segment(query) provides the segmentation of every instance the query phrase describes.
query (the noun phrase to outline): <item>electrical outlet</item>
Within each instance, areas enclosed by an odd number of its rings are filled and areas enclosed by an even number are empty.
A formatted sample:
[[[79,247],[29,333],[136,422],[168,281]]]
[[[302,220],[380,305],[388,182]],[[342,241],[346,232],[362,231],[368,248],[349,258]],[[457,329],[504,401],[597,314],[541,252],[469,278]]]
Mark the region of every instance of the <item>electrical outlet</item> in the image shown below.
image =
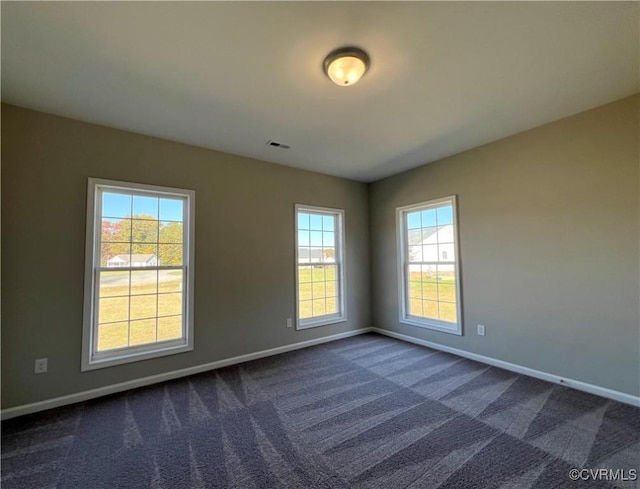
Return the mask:
[[[477,327],[477,334],[481,336],[485,336],[485,326],[481,324],[478,324]]]
[[[40,359],[36,359],[35,362],[34,373],[37,374],[46,373],[48,369],[48,359],[46,358],[42,358]]]
[[[288,329],[292,327],[292,318],[287,318],[286,324]]]

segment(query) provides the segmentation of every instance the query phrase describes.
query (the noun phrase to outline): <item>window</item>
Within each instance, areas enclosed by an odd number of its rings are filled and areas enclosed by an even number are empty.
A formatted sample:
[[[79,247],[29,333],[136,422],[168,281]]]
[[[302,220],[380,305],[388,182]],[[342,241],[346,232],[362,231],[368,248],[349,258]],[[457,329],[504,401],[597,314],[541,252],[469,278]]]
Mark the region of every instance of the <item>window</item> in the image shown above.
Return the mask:
[[[87,233],[85,275],[85,299],[82,371],[193,350],[193,258],[194,230],[193,226],[195,195],[193,191],[89,178],[88,188]]]
[[[419,204],[398,208],[397,214],[399,245],[400,305],[400,322],[460,335],[461,331],[460,285],[457,240],[456,204],[455,195]]]
[[[333,209],[296,205],[297,319],[297,329],[302,329],[335,323],[346,320],[344,284],[344,211]]]

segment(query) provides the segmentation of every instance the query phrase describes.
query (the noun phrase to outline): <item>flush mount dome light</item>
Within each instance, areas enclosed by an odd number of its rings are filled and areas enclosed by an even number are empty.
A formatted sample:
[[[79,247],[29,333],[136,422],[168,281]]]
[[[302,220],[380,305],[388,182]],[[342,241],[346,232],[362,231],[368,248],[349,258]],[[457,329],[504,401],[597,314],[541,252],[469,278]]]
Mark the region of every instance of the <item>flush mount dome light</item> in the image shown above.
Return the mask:
[[[344,47],[332,51],[325,59],[323,63],[323,68],[328,77],[335,83],[340,86],[350,86],[358,82],[363,75],[365,74],[369,67],[369,58],[366,52],[361,49],[354,47]]]

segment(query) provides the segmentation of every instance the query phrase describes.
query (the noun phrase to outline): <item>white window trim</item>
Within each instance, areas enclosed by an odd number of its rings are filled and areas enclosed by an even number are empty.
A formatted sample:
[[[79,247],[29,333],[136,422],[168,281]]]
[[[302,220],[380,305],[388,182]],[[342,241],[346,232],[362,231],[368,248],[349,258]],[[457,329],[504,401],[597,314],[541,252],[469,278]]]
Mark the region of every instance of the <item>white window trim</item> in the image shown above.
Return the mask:
[[[296,330],[301,330],[343,322],[347,321],[346,292],[345,286],[346,280],[346,259],[344,241],[345,243],[345,210],[339,209],[300,204],[295,204],[294,209],[294,232],[295,238],[294,242],[295,258],[295,292]],[[300,319],[299,308],[298,255],[298,213],[307,211],[310,212],[322,212],[334,214],[336,217],[336,226],[338,231],[336,233],[336,262],[338,274],[339,300],[339,313],[306,319]]]
[[[456,195],[454,195],[396,208],[398,273],[399,307],[399,319],[400,323],[457,335],[462,335],[462,304],[460,272],[459,236],[457,214]],[[454,244],[456,283],[456,295],[457,323],[452,323],[433,319],[416,317],[408,314],[407,304],[408,298],[406,282],[407,265],[406,261],[407,249],[407,235],[406,217],[409,212],[430,207],[436,207],[444,203],[451,204],[453,209]]]
[[[85,260],[85,276],[81,371],[87,371],[190,351],[194,349],[194,324],[193,320],[194,302],[195,195],[195,191],[189,190],[126,182],[95,178],[88,178]],[[95,288],[95,258],[99,256],[96,217],[101,215],[101,204],[96,197],[97,189],[102,186],[108,187],[110,191],[129,190],[184,197],[187,201],[183,207],[183,224],[186,228],[183,258],[185,277],[183,284],[183,293],[186,297],[184,308],[184,337],[177,340],[172,340],[137,346],[110,350],[103,352],[94,352],[94,323],[97,295]]]

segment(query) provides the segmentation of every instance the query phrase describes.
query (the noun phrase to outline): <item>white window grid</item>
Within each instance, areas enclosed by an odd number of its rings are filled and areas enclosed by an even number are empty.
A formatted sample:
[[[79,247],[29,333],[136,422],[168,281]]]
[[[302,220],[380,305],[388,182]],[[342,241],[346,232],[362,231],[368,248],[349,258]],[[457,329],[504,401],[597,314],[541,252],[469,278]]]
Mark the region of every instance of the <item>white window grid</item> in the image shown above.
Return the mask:
[[[296,277],[296,320],[297,329],[304,329],[346,321],[345,286],[344,227],[344,210],[296,204],[295,209],[295,237]],[[302,308],[306,306],[303,302],[309,302],[313,312],[315,301],[326,301],[330,299],[335,299],[336,312],[315,314],[305,317],[301,317]],[[309,229],[301,229],[298,216],[305,214],[318,217],[329,216],[333,218],[333,227],[326,228],[326,220],[322,219],[320,227],[312,229],[313,225],[309,223]],[[332,267],[335,271],[333,280],[327,280],[325,273],[323,280],[314,281],[313,276],[315,267],[321,267],[324,272]],[[310,284],[311,294],[311,300],[301,300],[301,284]],[[312,246],[311,232],[322,233],[322,246]],[[311,282],[300,282],[300,270],[306,268],[310,269]],[[299,231],[309,231],[309,239],[302,244],[299,240]],[[317,299],[313,297],[315,285],[322,283],[322,292]],[[327,296],[327,286],[330,282],[334,282],[334,296]],[[319,261],[315,262],[311,252],[314,248],[321,252]],[[308,262],[299,254],[300,248],[308,250]],[[332,234],[331,246],[326,246],[325,233]],[[334,256],[329,259],[325,253],[325,249],[333,249]]]
[[[195,202],[194,191],[149,185],[89,178],[87,225],[87,250],[85,280],[85,313],[83,337],[83,352],[82,371],[193,350],[193,292],[194,274],[191,266],[194,246],[194,232],[193,225]],[[134,246],[156,246],[156,260],[160,261],[160,246],[181,246],[181,264],[134,266],[123,263],[111,267],[102,265],[102,244],[129,246],[129,253],[118,253],[130,257],[134,254]],[[182,201],[182,220],[160,219],[161,213],[158,207],[158,220],[134,218],[133,202],[136,196],[157,198],[159,207],[162,198]],[[98,343],[98,326],[127,322],[127,346],[100,350]],[[100,280],[102,275],[115,271],[129,273],[129,294],[100,297]],[[99,323],[100,299],[129,298],[126,319]],[[103,215],[102,208],[104,192],[132,196],[129,217]],[[129,220],[129,241],[102,241],[102,224],[104,219]],[[131,346],[131,322],[155,320],[155,341]],[[133,273],[140,272],[156,272],[156,293],[132,294]],[[155,316],[131,318],[131,299],[145,296],[156,296]],[[181,334],[179,338],[158,341],[158,320],[181,317]],[[136,221],[158,223],[155,241],[133,242],[133,227]],[[178,293],[182,294],[180,313],[159,315],[160,297]],[[161,241],[160,231],[162,223],[182,223],[182,243]],[[160,273],[179,271],[182,278],[181,291],[161,291]]]
[[[456,196],[451,196],[397,208],[398,238],[399,302],[400,322],[412,325],[460,335],[462,334],[461,299]],[[450,206],[452,210],[452,232],[451,239],[447,241],[440,241],[437,231],[435,242],[425,246],[421,241],[419,246],[424,246],[434,247],[435,253],[429,254],[436,259],[428,260],[423,259],[428,253],[421,251],[417,260],[411,258],[411,246],[409,238],[409,225],[407,219],[408,214],[429,210],[436,210]],[[411,278],[411,270],[420,267],[421,300],[422,308],[426,302],[436,303],[439,317],[442,303],[455,310],[456,322],[426,316],[422,310],[418,313],[411,310],[411,299],[418,299],[412,295]],[[441,268],[452,272],[455,282],[453,289],[454,301],[441,299],[439,279]],[[435,273],[434,283],[436,292],[431,298],[425,298],[424,294],[423,277],[424,272]],[[437,230],[440,226],[436,218],[436,222],[428,227],[421,222],[419,227],[411,230],[418,230],[422,233],[423,229],[433,228]]]

